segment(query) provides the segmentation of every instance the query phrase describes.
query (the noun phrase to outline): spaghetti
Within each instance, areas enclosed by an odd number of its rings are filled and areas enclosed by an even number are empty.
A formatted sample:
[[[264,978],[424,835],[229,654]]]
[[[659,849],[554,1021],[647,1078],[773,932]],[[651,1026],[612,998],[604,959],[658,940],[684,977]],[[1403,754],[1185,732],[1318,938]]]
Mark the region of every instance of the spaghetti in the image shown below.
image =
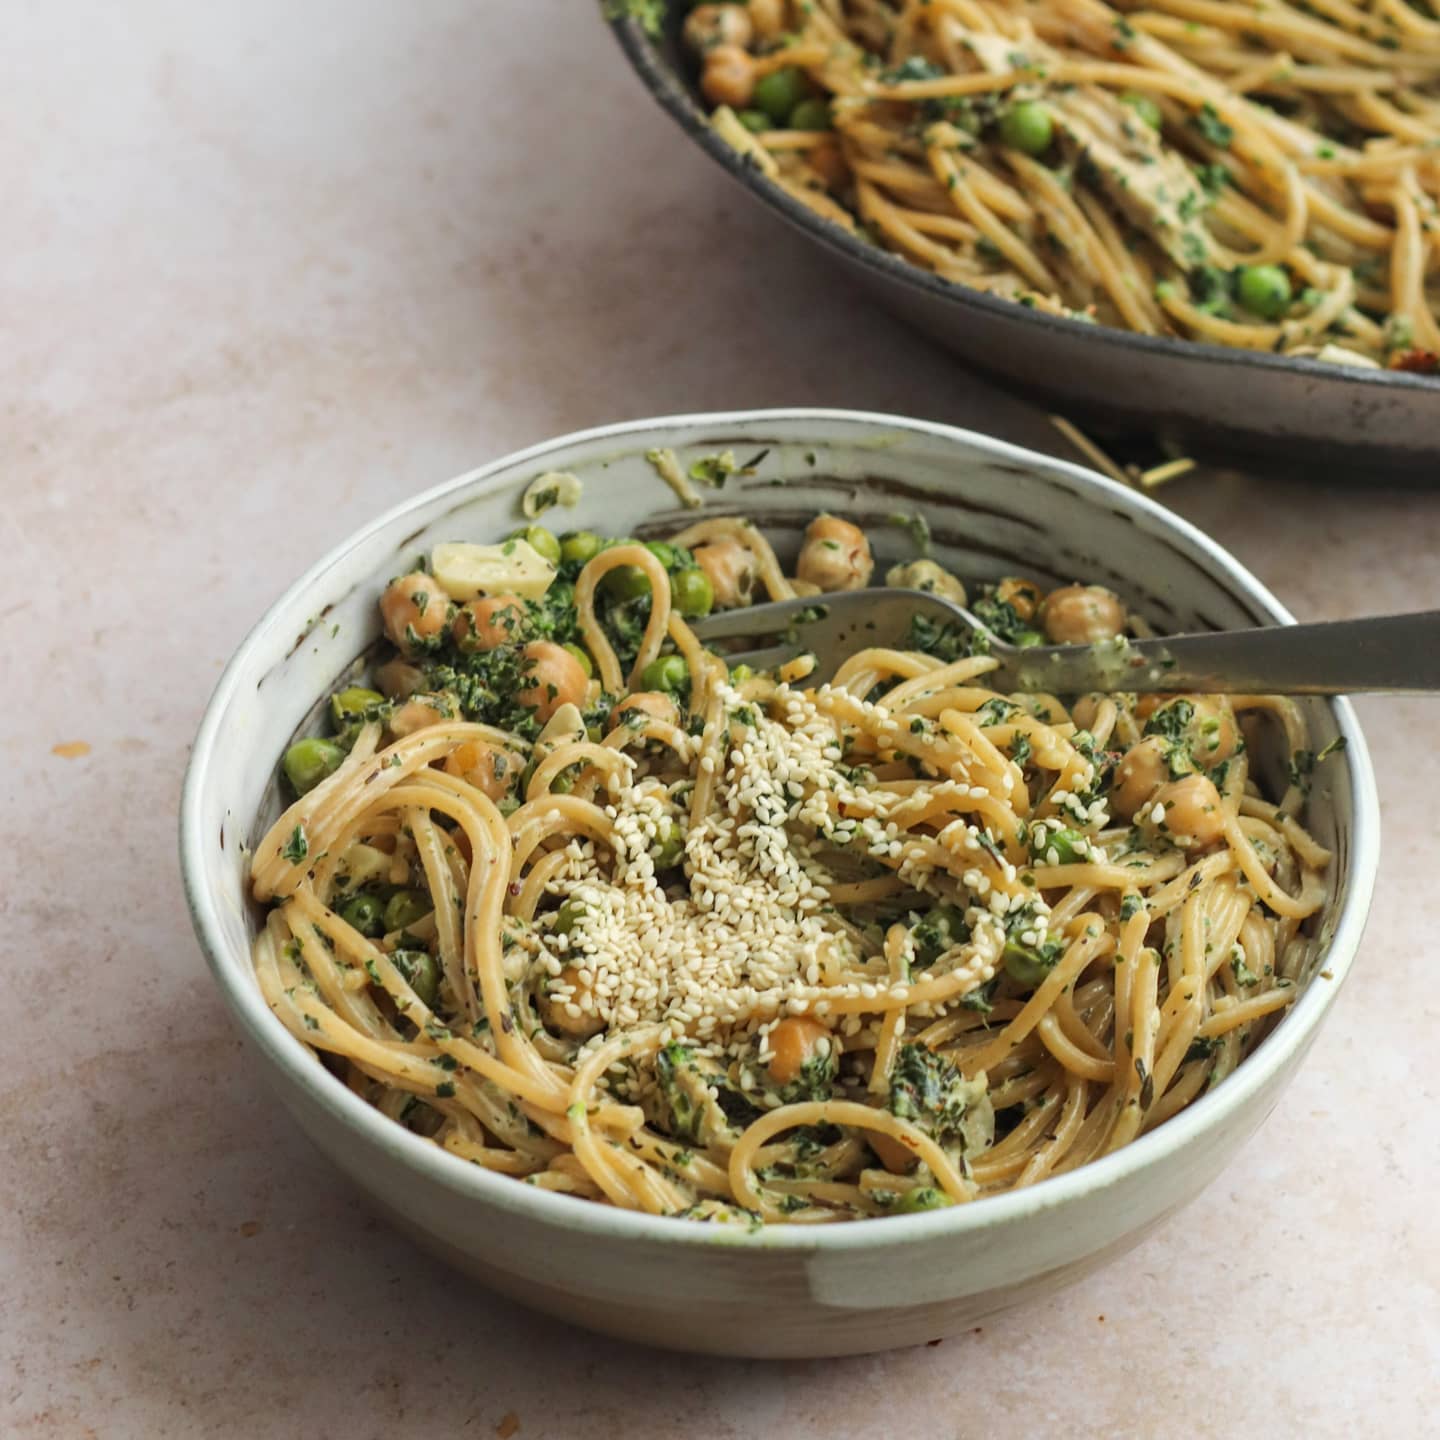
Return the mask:
[[[1130,329],[1246,348],[1429,371],[1440,362],[1440,19],[1429,0],[1356,0],[1352,3],[1254,5],[1225,0],[850,0],[749,0],[748,4],[700,5],[684,26],[719,133],[809,207],[947,280],[1046,311]]]
[[[253,852],[253,895],[270,908],[253,950],[260,987],[276,1015],[343,1082],[394,1120],[465,1160],[539,1187],[650,1213],[713,1221],[814,1223],[931,1209],[1035,1183],[1117,1150],[1228,1076],[1294,998],[1317,946],[1304,927],[1323,903],[1328,854],[1299,824],[1311,758],[1299,710],[1282,698],[1000,696],[985,684],[994,664],[971,631],[916,622],[910,649],[859,649],[826,684],[807,685],[803,660],[776,674],[752,674],[703,649],[686,620],[714,605],[864,585],[874,563],[864,534],[828,515],[812,523],[792,578],[758,530],[741,518],[707,519],[663,544],[530,529],[500,546],[438,546],[432,566],[392,581],[380,603],[396,656],[331,699],[334,736],[295,741],[283,765],[296,797]],[[1014,577],[983,589],[973,607],[1009,641],[1102,639],[1129,623],[1118,597],[1081,585],[1049,592]],[[1268,798],[1246,745],[1268,727],[1292,753],[1290,788]],[[926,558],[891,571],[889,581],[964,596],[960,580]]]

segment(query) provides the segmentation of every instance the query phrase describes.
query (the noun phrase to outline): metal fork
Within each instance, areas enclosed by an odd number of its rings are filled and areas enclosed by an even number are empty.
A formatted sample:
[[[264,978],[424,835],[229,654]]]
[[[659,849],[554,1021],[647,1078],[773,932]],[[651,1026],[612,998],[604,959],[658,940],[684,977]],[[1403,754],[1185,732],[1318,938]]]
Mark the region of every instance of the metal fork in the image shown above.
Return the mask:
[[[691,623],[701,642],[771,640],[769,645],[726,653],[727,661],[768,671],[809,652],[818,664],[807,680],[815,685],[831,678],[847,656],[870,646],[913,648],[912,623],[916,616],[977,631],[1000,667],[984,676],[986,685],[1009,693],[1041,691],[1058,694],[1175,691],[1328,695],[1361,692],[1432,692],[1440,690],[1440,611],[1300,625],[1292,625],[1081,645],[1017,647],[999,639],[970,610],[928,592],[886,587],[808,597],[719,612]]]

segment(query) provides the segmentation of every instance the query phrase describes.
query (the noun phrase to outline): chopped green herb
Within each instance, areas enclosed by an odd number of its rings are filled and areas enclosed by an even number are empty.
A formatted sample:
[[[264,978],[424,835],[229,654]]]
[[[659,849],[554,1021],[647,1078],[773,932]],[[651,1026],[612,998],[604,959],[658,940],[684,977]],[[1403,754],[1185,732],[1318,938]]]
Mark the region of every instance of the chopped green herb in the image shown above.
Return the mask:
[[[1223,120],[1213,103],[1207,100],[1192,120],[1194,127],[1206,141],[1222,149],[1229,149],[1234,137],[1233,128]]]

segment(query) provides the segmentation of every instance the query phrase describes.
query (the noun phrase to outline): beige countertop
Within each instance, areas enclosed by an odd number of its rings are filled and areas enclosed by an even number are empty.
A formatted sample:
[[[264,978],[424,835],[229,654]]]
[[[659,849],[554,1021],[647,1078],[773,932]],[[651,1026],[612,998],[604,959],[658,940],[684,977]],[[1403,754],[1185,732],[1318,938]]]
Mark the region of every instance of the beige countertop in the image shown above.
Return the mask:
[[[4,248],[0,252],[0,654],[6,679],[0,897],[8,1003],[0,1087],[0,1434],[33,1437],[496,1435],[530,1437],[1130,1435],[1414,1435],[1432,1427],[1440,1360],[1440,1155],[1434,801],[1440,702],[1365,702],[1384,799],[1386,861],[1364,954],[1302,1076],[1223,1180],[1134,1252],[1048,1305],[1021,1309],[936,1347],[850,1361],[763,1364],[667,1357],[584,1336],[469,1288],[386,1229],[301,1139],[243,1055],[194,944],[175,869],[175,814],[188,743],[221,665],[259,612],[305,564],[384,505],[518,445],[586,424],[667,411],[804,402],[908,411],[1059,447],[1040,416],[989,391],[849,291],[688,148],[628,74],[585,0],[195,5],[138,0],[128,6],[11,4],[2,23]],[[1191,478],[1162,495],[1234,548],[1303,618],[1440,604],[1440,495]]]

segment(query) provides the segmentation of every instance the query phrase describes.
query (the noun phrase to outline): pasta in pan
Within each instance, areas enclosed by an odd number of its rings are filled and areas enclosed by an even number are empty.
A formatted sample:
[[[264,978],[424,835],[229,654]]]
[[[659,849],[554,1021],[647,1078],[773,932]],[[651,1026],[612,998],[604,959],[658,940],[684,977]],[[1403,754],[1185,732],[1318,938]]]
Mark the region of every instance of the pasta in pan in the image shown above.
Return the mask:
[[[1040,309],[1131,329],[1252,349],[1433,371],[1440,351],[1440,19],[1429,0],[1341,0],[1260,6],[1225,0],[749,0],[748,4],[702,4],[689,12],[684,32],[718,131],[810,207],[945,279]]]
[[[1304,923],[1323,903],[1328,855],[1299,823],[1312,757],[1298,709],[1280,698],[1000,696],[985,684],[994,663],[972,632],[916,623],[911,649],[857,649],[827,684],[807,684],[810,661],[755,674],[702,648],[687,621],[715,607],[865,585],[874,566],[867,537],[844,519],[816,518],[790,577],[759,530],[740,518],[706,519],[662,543],[529,528],[499,545],[444,545],[380,597],[393,657],[330,699],[334,735],[296,740],[282,766],[295,798],[253,852],[253,894],[270,908],[254,948],[258,980],[273,1011],[346,1084],[394,1120],[465,1160],[538,1187],[651,1213],[722,1223],[815,1223],[914,1212],[1030,1185],[1119,1149],[1224,1080],[1292,1001],[1315,948]],[[1012,576],[972,597],[985,623],[1013,642],[1102,640],[1129,623],[1118,596],[1076,584],[1049,592]],[[1291,785],[1267,797],[1246,743],[1268,726],[1291,750]],[[890,572],[890,582],[963,595],[958,578],[924,557]]]

